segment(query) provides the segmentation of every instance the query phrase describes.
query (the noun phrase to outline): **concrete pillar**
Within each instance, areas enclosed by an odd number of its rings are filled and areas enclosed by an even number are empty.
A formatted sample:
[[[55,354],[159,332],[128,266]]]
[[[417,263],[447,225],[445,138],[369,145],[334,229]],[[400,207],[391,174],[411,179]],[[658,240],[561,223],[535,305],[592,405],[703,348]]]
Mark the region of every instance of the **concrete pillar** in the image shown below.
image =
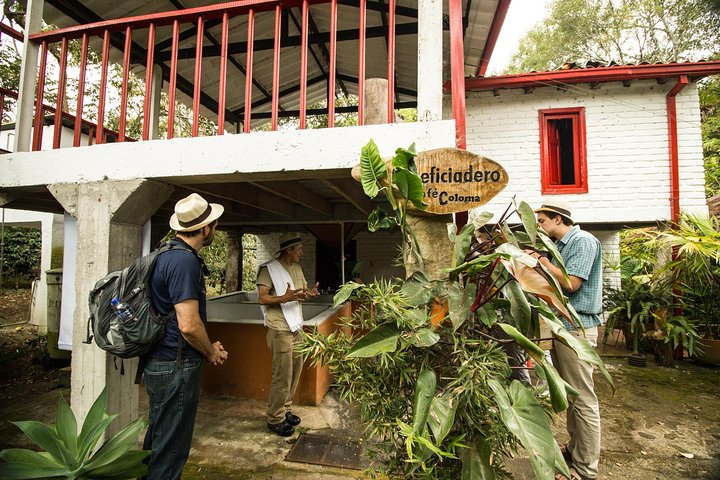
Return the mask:
[[[242,276],[243,268],[243,256],[242,231],[227,231],[227,252],[226,273],[225,277],[226,281],[226,293],[242,290],[243,280]]]
[[[407,224],[414,230],[420,250],[422,264],[411,256],[405,255],[404,264],[407,278],[421,267],[430,280],[447,279],[447,275],[440,270],[450,266],[452,261],[452,245],[448,239],[446,223],[453,223],[451,214],[435,215],[427,214],[419,210],[409,209],[407,213]],[[386,123],[387,89],[387,79],[368,79],[366,83],[365,102],[365,125]],[[409,148],[409,145],[397,145],[397,147]]]
[[[120,360],[106,353],[95,345],[84,343],[89,314],[87,296],[97,280],[111,271],[125,267],[140,255],[142,226],[171,194],[173,188],[167,184],[141,179],[120,181],[108,181],[80,184],[49,184],[48,189],[68,213],[77,220],[77,258],[75,286],[77,308],[73,317],[73,339],[71,389],[71,406],[79,422],[82,423],[91,405],[104,387],[108,388],[108,411],[119,414],[118,420],[110,427],[111,434],[138,416],[138,389],[134,382],[138,359],[124,360],[125,375],[120,375]]]
[[[442,77],[443,65],[442,61],[443,35],[443,0],[418,0],[418,48],[417,107],[418,121],[433,121],[442,119],[442,102],[443,98]]]
[[[162,70],[160,66],[156,64],[153,68],[151,88],[150,99],[150,122],[149,139],[160,139],[160,129],[159,122],[161,106],[161,96],[163,79],[162,76]]]
[[[23,47],[17,107],[14,146],[14,152],[25,152],[31,150],[33,116],[38,69],[39,46],[29,40],[29,35],[41,31],[44,0],[28,0],[26,6],[26,20]]]

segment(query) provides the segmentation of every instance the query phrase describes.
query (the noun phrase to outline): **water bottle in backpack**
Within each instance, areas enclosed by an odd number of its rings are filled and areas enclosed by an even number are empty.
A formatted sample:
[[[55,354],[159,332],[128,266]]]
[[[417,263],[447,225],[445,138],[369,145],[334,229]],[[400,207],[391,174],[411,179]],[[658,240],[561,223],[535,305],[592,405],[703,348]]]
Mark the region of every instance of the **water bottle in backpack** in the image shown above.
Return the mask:
[[[121,330],[122,325],[129,323],[135,318],[135,311],[128,305],[120,301],[120,299],[116,297],[110,301],[116,317],[116,321],[112,321],[106,337],[108,341],[111,345],[118,346],[124,342]]]

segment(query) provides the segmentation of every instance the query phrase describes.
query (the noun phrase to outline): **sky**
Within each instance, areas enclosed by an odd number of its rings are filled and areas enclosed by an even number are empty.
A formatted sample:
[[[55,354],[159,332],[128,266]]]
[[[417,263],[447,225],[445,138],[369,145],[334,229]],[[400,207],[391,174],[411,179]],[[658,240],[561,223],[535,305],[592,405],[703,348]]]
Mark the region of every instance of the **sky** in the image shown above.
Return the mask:
[[[512,0],[503,26],[490,61],[486,75],[494,75],[499,74],[509,65],[511,57],[517,52],[517,47],[522,36],[536,24],[544,19],[547,13],[545,9],[549,0]]]

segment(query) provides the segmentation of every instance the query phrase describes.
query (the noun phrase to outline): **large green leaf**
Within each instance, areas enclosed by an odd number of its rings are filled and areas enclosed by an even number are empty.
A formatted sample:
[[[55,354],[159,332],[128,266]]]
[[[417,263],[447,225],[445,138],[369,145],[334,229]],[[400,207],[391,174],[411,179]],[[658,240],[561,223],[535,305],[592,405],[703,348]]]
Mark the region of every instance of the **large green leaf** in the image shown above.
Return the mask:
[[[493,217],[493,213],[489,212],[483,212],[479,214],[472,217],[472,222],[475,228],[478,229],[486,225]]]
[[[456,409],[457,411],[458,403],[452,394],[446,392],[441,396],[432,398],[428,419],[428,423],[435,439],[436,444],[440,444],[445,438],[451,430],[454,424]]]
[[[152,453],[150,450],[126,450],[114,460],[96,468],[89,470],[85,475],[89,478],[106,478],[110,477],[129,478],[137,478],[130,475],[135,475],[139,472],[141,477],[147,473],[147,466],[141,462]]]
[[[40,466],[35,464],[19,463],[0,463],[0,477],[4,480],[36,479],[59,478],[71,476],[71,472],[67,468],[63,468],[44,466]]]
[[[538,230],[537,220],[536,219],[535,214],[530,206],[522,200],[517,208],[518,214],[520,217],[526,232],[533,247],[536,245],[536,241]]]
[[[96,444],[99,438],[107,427],[99,428],[102,423],[109,417],[106,412],[107,398],[107,389],[104,388],[94,402],[87,414],[83,423],[80,435],[78,439],[78,444],[80,452],[80,458],[85,458]]]
[[[415,390],[413,409],[413,431],[419,436],[425,428],[430,410],[432,400],[435,394],[437,380],[434,372],[428,369],[422,371],[418,377]]]
[[[569,332],[559,323],[551,321],[546,321],[547,325],[552,329],[556,339],[572,349],[577,353],[579,360],[584,361],[593,365],[597,366],[607,381],[614,391],[614,383],[604,363],[597,353],[594,347],[589,344],[587,340],[576,337]]]
[[[382,230],[392,230],[397,226],[397,222],[395,218],[390,216],[383,210],[379,207],[377,207],[369,214],[368,219],[368,229],[370,232],[374,232]]]
[[[551,404],[555,412],[561,412],[566,410],[569,405],[567,395],[566,382],[562,379],[559,373],[554,366],[547,362],[536,363],[536,369],[542,369],[544,373],[544,378],[548,385],[548,390],[550,394]]]
[[[357,288],[363,287],[360,283],[352,282],[347,282],[343,284],[333,298],[333,306],[336,307],[346,302]]]
[[[405,280],[401,287],[401,291],[406,298],[408,305],[413,306],[427,305],[439,293],[439,285],[435,282],[430,282],[422,271],[418,270]]]
[[[417,347],[429,347],[434,345],[440,340],[440,336],[431,329],[427,328],[422,328],[412,334],[409,340],[411,343]]]
[[[373,329],[360,339],[350,350],[347,356],[349,358],[364,358],[373,357],[382,353],[392,352],[396,350],[399,336],[399,332],[396,326],[391,324],[383,324]]]
[[[492,303],[487,303],[476,311],[477,318],[486,326],[490,328],[496,323],[498,319],[496,310]]]
[[[84,442],[80,442],[80,449],[79,458],[84,459],[91,453],[97,443],[103,435],[105,431],[118,415],[107,416],[107,415],[102,418],[90,428]],[[88,422],[88,418],[87,416],[82,429],[85,430],[85,426]]]
[[[361,181],[364,191],[370,198],[374,198],[378,193],[381,187],[381,180],[387,177],[387,167],[381,157],[377,146],[372,139],[362,148],[360,161]]]
[[[470,448],[462,449],[460,455],[462,466],[461,480],[496,480],[495,472],[491,465],[490,460],[492,452],[491,446],[481,437],[477,437]]]
[[[518,345],[525,349],[530,356],[537,362],[542,363],[545,357],[544,351],[541,348],[526,337],[511,325],[504,323],[498,323],[498,324],[506,334],[510,336]]]
[[[453,254],[453,261],[452,265],[453,267],[464,263],[468,251],[471,244],[474,231],[474,225],[470,223],[464,226],[460,232],[451,239],[454,243]],[[449,224],[448,228],[453,228],[449,226],[454,224]]]
[[[396,167],[393,173],[393,182],[398,188],[403,197],[412,202],[415,207],[422,210],[426,209],[428,205],[423,201],[424,193],[424,189],[422,181],[418,175],[404,168]]]
[[[54,428],[40,422],[32,421],[19,421],[17,422],[11,422],[19,428],[35,443],[49,454],[60,463],[67,466],[73,470],[77,465],[76,459],[63,443]]]
[[[145,427],[147,423],[141,418],[139,418],[128,424],[116,434],[95,453],[90,460],[83,468],[84,471],[89,471],[109,464],[120,458],[123,454],[136,446],[138,436]]]
[[[400,167],[411,171],[412,172],[417,173],[414,162],[414,160],[417,155],[415,144],[414,142],[408,149],[400,148],[396,149],[395,155],[392,160],[392,164],[394,168]]]
[[[530,335],[531,325],[531,308],[527,298],[519,283],[514,280],[512,280],[503,287],[502,291],[505,296],[510,302],[510,314],[515,326],[525,335]]]
[[[0,460],[9,463],[18,463],[30,465],[36,465],[41,467],[59,469],[65,467],[46,452],[38,452],[27,449],[7,449],[0,452]]]
[[[63,397],[60,395],[57,408],[55,429],[61,441],[63,442],[74,458],[78,458],[77,431],[77,421],[71,409]],[[70,466],[70,468],[74,468],[78,465]]]
[[[563,274],[566,281],[569,282],[569,277],[562,257],[555,243],[545,234],[541,231],[538,231],[537,234],[538,238],[541,242],[546,250],[551,254],[556,264]]]
[[[464,288],[457,282],[453,282],[448,291],[448,302],[450,319],[453,325],[453,330],[456,331],[467,319],[470,314],[470,309],[477,293],[477,285],[473,283],[468,283]]]
[[[547,416],[530,389],[517,380],[513,381],[507,390],[496,379],[492,379],[487,382],[493,391],[503,422],[508,428],[519,440],[528,453],[535,476],[540,480],[553,480],[555,473],[555,442],[549,421]],[[569,477],[569,472],[563,472]]]

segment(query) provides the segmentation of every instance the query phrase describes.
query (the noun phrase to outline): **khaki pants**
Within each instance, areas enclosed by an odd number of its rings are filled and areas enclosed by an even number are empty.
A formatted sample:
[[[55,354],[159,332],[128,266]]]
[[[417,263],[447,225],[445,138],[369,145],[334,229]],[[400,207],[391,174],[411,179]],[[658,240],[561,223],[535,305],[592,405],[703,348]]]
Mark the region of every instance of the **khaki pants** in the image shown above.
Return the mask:
[[[574,350],[555,340],[552,355],[554,364],[563,379],[580,393],[574,399],[570,397],[571,404],[567,411],[567,428],[570,438],[568,445],[568,450],[572,455],[574,467],[581,476],[588,478],[597,478],[601,443],[601,427],[599,405],[597,397],[594,391],[593,366],[580,360]],[[597,327],[585,328],[585,337],[581,330],[569,330],[572,335],[579,338],[584,338],[594,347],[597,343]]]
[[[289,410],[298,385],[303,363],[302,355],[295,351],[294,346],[301,341],[302,329],[294,333],[287,331],[281,331],[268,328],[267,335],[267,343],[272,355],[272,378],[266,415],[266,422],[273,424],[278,424],[285,421],[285,414]]]

